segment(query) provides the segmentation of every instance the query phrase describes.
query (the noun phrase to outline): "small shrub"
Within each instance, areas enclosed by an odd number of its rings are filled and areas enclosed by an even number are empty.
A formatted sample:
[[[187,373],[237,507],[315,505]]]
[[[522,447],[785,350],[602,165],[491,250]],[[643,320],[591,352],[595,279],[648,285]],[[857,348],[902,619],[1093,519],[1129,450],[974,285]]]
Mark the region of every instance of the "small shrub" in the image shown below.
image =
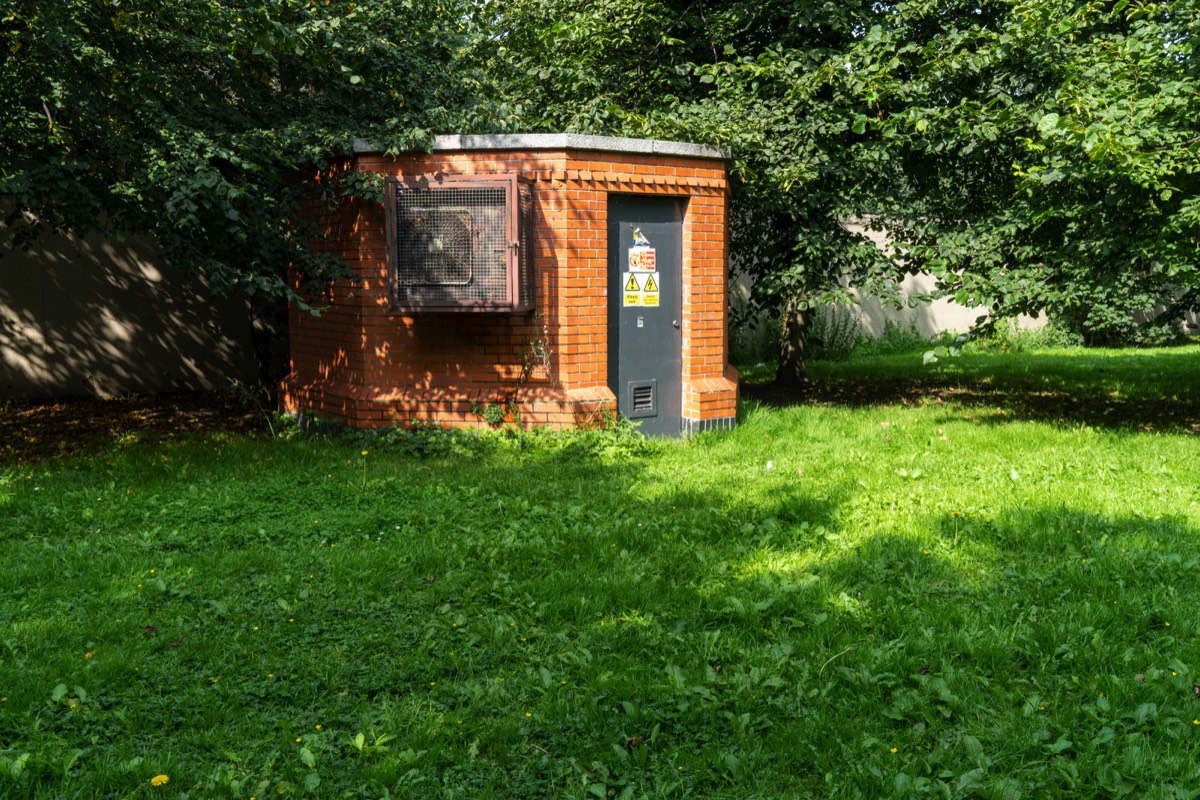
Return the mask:
[[[234,378],[230,378],[225,387],[219,394],[229,406],[241,409],[246,412],[259,412],[268,413],[274,406],[271,390],[259,383],[250,383]]]
[[[1000,319],[993,322],[986,328],[980,332],[974,332],[971,337],[970,344],[970,351],[984,353],[1015,353],[1026,349],[1026,341],[1014,320],[1006,319]]]
[[[1178,345],[1188,342],[1188,337],[1184,332],[1180,323],[1178,321],[1169,323],[1147,323],[1138,327],[1131,338],[1129,344],[1136,347],[1165,347]]]
[[[457,453],[464,455],[485,453],[495,449],[495,436],[486,431],[472,431],[443,426],[431,421],[414,419],[407,428],[398,426],[375,432],[364,432],[362,436],[374,438],[380,446],[407,456],[424,459]]]
[[[304,432],[297,417],[289,413],[277,411],[268,417],[268,425],[272,435],[276,438],[284,440],[290,440],[301,436]]]
[[[993,352],[1016,353],[1031,349],[1047,349],[1080,347],[1085,344],[1082,335],[1058,321],[1053,321],[1040,328],[1025,328],[1020,326],[1016,320],[1007,319],[996,321],[986,333],[972,338],[970,348],[974,352]]]
[[[1052,321],[1038,329],[1028,329],[1021,332],[1027,347],[1043,349],[1062,349],[1083,347],[1085,343],[1082,335],[1057,321]]]
[[[498,428],[506,422],[512,422],[515,426],[520,424],[520,409],[515,399],[502,404],[482,404],[477,402],[472,405],[472,412],[478,416],[492,428]]]
[[[484,405],[479,403],[475,403],[472,408],[472,412],[478,416],[491,427],[497,427],[504,422],[506,412],[504,406],[496,404],[490,404]]]
[[[907,324],[885,319],[883,332],[877,337],[865,336],[859,344],[857,354],[867,356],[881,356],[912,352],[926,349],[931,340],[918,329],[916,320],[910,320]]]
[[[1127,292],[1113,292],[1090,298],[1088,303],[1068,309],[1062,309],[1052,312],[1054,323],[1078,336],[1084,345],[1092,347],[1159,347],[1179,344],[1186,340],[1181,313],[1171,318],[1151,311],[1164,301],[1154,293],[1132,289]]]
[[[860,313],[856,309],[835,305],[829,305],[814,310],[810,315],[806,357],[817,360],[840,361],[848,359],[855,351],[863,337],[863,330]]]

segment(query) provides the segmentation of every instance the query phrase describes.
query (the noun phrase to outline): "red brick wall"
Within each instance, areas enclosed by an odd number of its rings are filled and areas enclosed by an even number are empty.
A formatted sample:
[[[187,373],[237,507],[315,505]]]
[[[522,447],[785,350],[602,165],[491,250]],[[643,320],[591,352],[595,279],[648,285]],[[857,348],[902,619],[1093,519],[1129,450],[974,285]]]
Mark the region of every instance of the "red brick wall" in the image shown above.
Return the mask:
[[[293,310],[291,320],[292,371],[281,387],[281,403],[286,410],[340,420],[357,426],[375,426],[423,419],[458,425],[482,425],[473,405],[516,402],[523,424],[587,425],[616,404],[607,382],[607,206],[609,194],[686,196],[683,269],[683,416],[692,423],[733,420],[736,404],[736,373],[727,364],[726,317],[727,301],[726,176],[724,163],[716,160],[585,151],[486,151],[350,158],[339,167],[400,177],[445,174],[518,173],[534,181],[536,312],[515,315],[459,313],[401,315],[389,311],[383,206],[346,200],[333,209],[314,199],[304,211],[326,236],[324,246],[345,259],[356,278],[335,286],[326,311],[319,317]],[[550,353],[548,366],[531,357],[531,344],[541,335]]]

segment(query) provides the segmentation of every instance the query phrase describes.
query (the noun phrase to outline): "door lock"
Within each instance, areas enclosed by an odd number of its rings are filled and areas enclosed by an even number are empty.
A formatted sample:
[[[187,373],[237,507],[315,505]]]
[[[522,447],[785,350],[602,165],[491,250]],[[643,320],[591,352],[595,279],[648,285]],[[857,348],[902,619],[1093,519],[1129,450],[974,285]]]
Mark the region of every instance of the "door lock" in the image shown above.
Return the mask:
[[[678,320],[673,320],[672,323],[673,327],[678,330],[680,328],[680,324]]]

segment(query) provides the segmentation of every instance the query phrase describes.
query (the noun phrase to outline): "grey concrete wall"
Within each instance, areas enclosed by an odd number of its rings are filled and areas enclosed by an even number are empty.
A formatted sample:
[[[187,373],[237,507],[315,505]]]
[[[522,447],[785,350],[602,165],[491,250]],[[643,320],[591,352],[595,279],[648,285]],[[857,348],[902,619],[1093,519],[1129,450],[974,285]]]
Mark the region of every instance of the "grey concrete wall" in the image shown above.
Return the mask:
[[[101,237],[42,236],[28,252],[14,247],[13,232],[0,222],[0,398],[42,398],[85,395],[102,396],[225,388],[231,378],[254,384],[259,379],[245,300],[212,298],[202,285],[162,268],[154,244],[144,239],[112,244]]]
[[[945,332],[960,333],[968,331],[987,310],[982,307],[965,307],[945,298],[922,304],[912,308],[885,308],[878,300],[861,297],[857,290],[851,291],[861,299],[857,310],[860,315],[864,333],[869,336],[880,336],[888,322],[907,328],[911,325],[928,338]],[[930,273],[921,273],[905,278],[900,287],[903,295],[909,297],[927,293],[935,287],[935,279]],[[861,221],[850,221],[845,224],[846,229],[865,236],[882,250],[888,250],[891,244],[884,232],[869,230]],[[1036,318],[1025,316],[1018,317],[1017,324],[1023,328],[1040,328],[1047,322],[1043,315]]]
[[[859,304],[838,311],[852,315],[858,320],[865,336],[875,337],[882,336],[889,322],[907,330],[911,326],[928,339],[945,332],[960,333],[968,331],[987,310],[982,307],[964,307],[944,298],[909,308],[885,307],[875,298],[863,298],[856,288],[850,287],[853,295],[859,299]],[[901,292],[904,297],[926,294],[935,287],[935,279],[930,273],[921,273],[905,278],[901,284]],[[891,245],[884,233],[867,229],[863,222],[854,220],[844,224],[847,229],[865,236],[885,251]],[[742,332],[745,346],[751,349],[763,349],[769,334],[764,325],[756,322],[752,329]],[[731,288],[731,301],[735,306],[745,303],[750,291],[750,280],[743,275]],[[1020,316],[1016,322],[1021,328],[1037,329],[1046,323],[1045,315],[1037,317]]]

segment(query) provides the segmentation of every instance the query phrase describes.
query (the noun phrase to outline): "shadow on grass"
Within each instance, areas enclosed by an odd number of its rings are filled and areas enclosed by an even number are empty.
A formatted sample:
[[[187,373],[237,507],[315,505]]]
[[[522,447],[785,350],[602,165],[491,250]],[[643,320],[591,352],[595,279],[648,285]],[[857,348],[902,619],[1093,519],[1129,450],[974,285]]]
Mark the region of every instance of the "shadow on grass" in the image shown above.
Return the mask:
[[[0,465],[17,467],[54,459],[101,454],[124,439],[154,440],[205,432],[251,433],[268,431],[266,414],[227,394],[193,392],[108,398],[78,398],[50,401],[10,401],[0,405]]]
[[[1200,553],[1195,548],[1200,531],[1183,516],[1107,515],[1067,507],[1052,509],[1008,510],[995,515],[939,514],[931,520],[934,537],[879,534],[840,544],[836,528],[807,547],[813,558],[809,570],[820,575],[820,590],[807,595],[807,608],[790,603],[774,607],[766,625],[806,611],[830,615],[850,637],[906,642],[919,647],[905,663],[890,663],[885,668],[902,676],[925,672],[941,663],[966,667],[988,663],[1011,673],[1000,677],[1016,680],[1022,670],[1053,670],[1040,678],[1074,682],[1080,673],[1062,673],[1056,661],[1096,670],[1095,678],[1109,677],[1117,653],[1130,665],[1128,677],[1151,665],[1173,659],[1200,627]],[[759,579],[773,561],[756,555],[741,589],[766,588],[774,584]],[[1195,701],[1188,683],[1188,709]],[[957,640],[967,645],[960,650],[951,645]]]
[[[1149,681],[1150,667],[1187,657],[1187,640],[1200,626],[1195,527],[1182,518],[1094,514],[1075,508],[1020,509],[979,515],[940,514],[902,524],[909,533],[857,534],[838,521],[858,490],[852,482],[815,493],[772,474],[721,483],[704,473],[672,476],[651,460],[567,451],[547,458],[480,455],[394,460],[350,445],[250,442],[175,447],[151,464],[132,453],[93,475],[66,474],[40,492],[16,486],[0,531],[8,557],[0,569],[0,685],[8,686],[0,727],[14,751],[34,754],[21,790],[56,789],[75,779],[81,795],[142,783],[158,770],[208,796],[234,796],[220,763],[245,783],[301,784],[307,775],[299,744],[318,754],[323,791],[415,792],[415,782],[461,790],[460,796],[502,796],[515,785],[549,797],[555,786],[674,787],[680,796],[784,796],[801,786],[816,797],[834,774],[844,795],[876,796],[883,771],[918,770],[928,780],[958,781],[974,767],[958,742],[971,735],[991,759],[978,784],[997,793],[1016,778],[1029,796],[1052,796],[1062,761],[1071,760],[1074,796],[1102,796],[1108,752],[1082,735],[1056,753],[1060,732],[1109,726],[1154,752],[1166,751],[1174,719],[1192,720],[1190,684]],[[1160,757],[1124,774],[1147,797],[1165,781],[1187,778],[1179,764]],[[352,742],[376,731],[398,736],[403,745],[366,758]],[[173,753],[140,776],[119,766],[153,750]],[[1152,703],[1163,722],[1156,728],[1120,716]],[[1112,699],[1112,718],[1091,719],[1087,704],[1101,691]],[[88,773],[64,765],[76,749],[88,752]],[[1190,766],[1196,747],[1177,747]],[[76,708],[77,685],[89,694]]]
[[[816,777],[840,764],[871,762],[870,744],[909,754],[892,768],[917,770],[914,775],[949,777],[949,785],[976,766],[982,796],[1019,786],[1026,796],[1053,796],[1068,773],[1071,796],[1103,796],[1117,785],[1137,796],[1173,796],[1168,789],[1191,785],[1197,749],[1192,733],[1200,669],[1191,644],[1200,625],[1200,558],[1195,549],[1200,530],[1180,516],[1103,515],[1066,507],[970,516],[942,514],[931,519],[934,537],[875,534],[842,546],[817,546],[806,575],[786,556],[748,560],[744,580],[727,588],[742,609],[762,609],[749,624],[771,634],[742,646],[742,659],[767,659],[770,648],[785,644],[796,657],[777,666],[781,680],[829,707],[828,740],[814,746],[799,736],[796,748],[811,747],[813,758],[796,767]],[[1116,731],[1126,744],[1157,753],[1155,759],[1115,759],[1103,732]],[[849,774],[846,781],[870,793],[871,775]],[[968,736],[988,758],[980,760],[957,744]]]
[[[978,410],[975,419],[1000,424],[1017,420],[1041,421],[1064,426],[1087,425],[1098,428],[1200,433],[1200,404],[1195,397],[1200,381],[1200,349],[1188,348],[1140,351],[1097,351],[969,355],[922,367],[919,353],[903,358],[862,359],[842,364],[814,364],[812,380],[797,389],[783,389],[768,383],[742,385],[742,396],[775,407],[804,404],[822,404],[856,407],[891,404],[912,405],[949,405]]]

